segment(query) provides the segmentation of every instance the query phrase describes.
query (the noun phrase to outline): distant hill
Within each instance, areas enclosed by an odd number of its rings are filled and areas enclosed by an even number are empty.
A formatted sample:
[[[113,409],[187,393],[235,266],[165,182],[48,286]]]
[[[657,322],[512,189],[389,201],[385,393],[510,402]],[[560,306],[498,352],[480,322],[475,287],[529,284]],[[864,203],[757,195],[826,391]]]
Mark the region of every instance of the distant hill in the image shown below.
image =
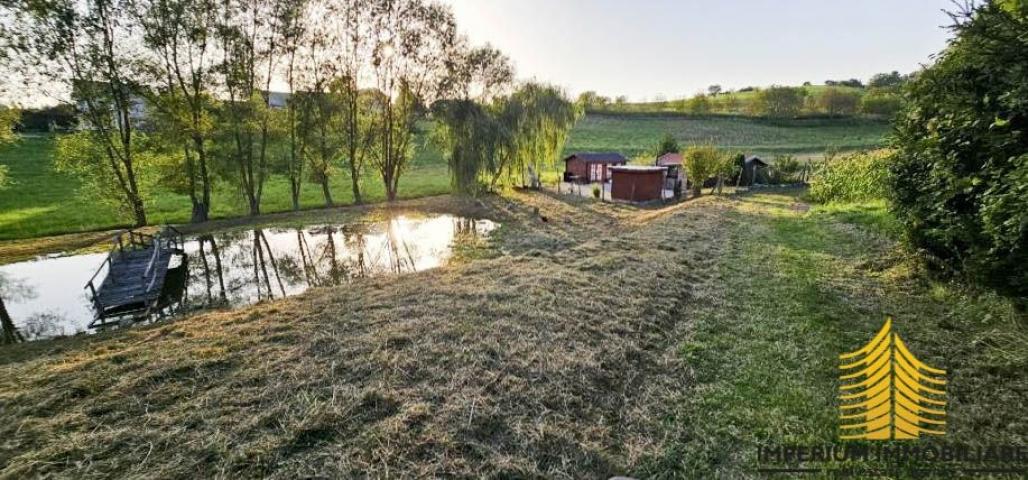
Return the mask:
[[[768,93],[779,94],[772,102],[785,100],[794,103],[788,117],[858,116],[880,118],[888,118],[902,107],[902,98],[897,88],[868,88],[834,85],[805,85],[789,87],[752,87],[715,94],[699,94],[689,98],[663,101],[643,102],[610,101],[602,97],[589,97],[585,103],[586,111],[593,113],[677,113],[697,115],[729,115],[759,117],[776,115],[768,110]]]

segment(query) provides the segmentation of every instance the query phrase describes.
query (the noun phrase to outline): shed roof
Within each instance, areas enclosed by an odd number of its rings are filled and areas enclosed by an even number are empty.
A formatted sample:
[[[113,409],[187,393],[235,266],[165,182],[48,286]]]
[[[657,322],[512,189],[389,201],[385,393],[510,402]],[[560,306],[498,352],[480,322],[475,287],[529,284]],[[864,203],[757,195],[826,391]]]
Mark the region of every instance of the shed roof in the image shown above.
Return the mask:
[[[769,164],[758,157],[756,156],[752,156],[745,159],[745,163],[748,164],[755,163],[761,166],[768,166]]]
[[[629,165],[622,166],[611,167],[611,170],[615,172],[642,173],[662,172],[666,171],[666,167],[662,166],[651,166]]]
[[[616,152],[584,152],[582,153],[575,153],[569,156],[564,159],[565,162],[572,159],[576,158],[588,163],[627,163],[627,158]]]
[[[682,165],[682,155],[679,153],[666,153],[657,158],[656,163],[658,165]]]

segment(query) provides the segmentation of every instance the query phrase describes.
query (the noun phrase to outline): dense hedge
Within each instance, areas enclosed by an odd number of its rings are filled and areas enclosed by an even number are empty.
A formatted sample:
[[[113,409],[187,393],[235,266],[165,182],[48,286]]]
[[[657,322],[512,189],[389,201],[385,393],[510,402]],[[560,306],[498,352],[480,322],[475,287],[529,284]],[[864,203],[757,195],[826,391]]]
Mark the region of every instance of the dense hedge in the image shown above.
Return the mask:
[[[891,165],[891,187],[895,212],[905,226],[909,240],[944,269],[961,274],[1022,300],[1028,299],[1028,113],[1028,6],[1020,1],[998,1],[981,5],[962,16],[955,27],[956,37],[933,65],[920,73],[908,87],[908,105],[898,119],[894,142],[897,154]]]
[[[886,197],[888,166],[892,153],[884,149],[875,151],[855,153],[826,160],[815,169],[809,181],[810,187],[808,195],[812,200],[823,203],[834,202],[853,202]]]

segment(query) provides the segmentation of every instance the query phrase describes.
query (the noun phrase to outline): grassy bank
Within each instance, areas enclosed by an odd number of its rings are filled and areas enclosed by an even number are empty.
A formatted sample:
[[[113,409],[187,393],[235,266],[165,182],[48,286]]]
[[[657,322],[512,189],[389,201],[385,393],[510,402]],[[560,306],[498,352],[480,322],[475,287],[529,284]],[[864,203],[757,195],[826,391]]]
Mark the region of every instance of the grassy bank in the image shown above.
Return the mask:
[[[108,206],[91,202],[79,196],[77,179],[53,170],[54,137],[46,136],[23,137],[16,145],[0,151],[0,163],[8,165],[10,178],[14,183],[5,189],[0,189],[0,240],[8,240],[121,227],[127,225],[127,218]],[[401,198],[412,198],[449,192],[449,179],[445,163],[439,151],[426,145],[419,148],[410,168],[401,179],[399,191]],[[166,191],[158,191],[148,195],[146,207],[149,221],[153,224],[182,223],[189,221],[191,206],[188,196]],[[233,185],[217,184],[213,197],[211,217],[217,219],[246,215],[246,206]],[[267,181],[262,198],[262,213],[290,211],[292,207],[288,181],[284,176],[274,175]],[[353,204],[350,177],[340,170],[331,183],[334,202],[341,205]],[[363,180],[365,201],[379,202],[385,199],[381,181],[369,167]],[[301,198],[301,208],[319,208],[325,203],[319,186],[305,183]]]
[[[930,282],[900,254],[889,235],[885,210],[872,205],[806,209],[795,192],[700,199],[663,210],[646,210],[538,194],[491,198],[475,208],[504,225],[481,251],[452,266],[400,277],[362,280],[344,288],[318,289],[287,300],[121,332],[4,348],[0,357],[0,477],[273,477],[436,476],[594,478],[626,473],[655,478],[756,477],[753,449],[763,443],[830,441],[835,437],[836,356],[867,342],[888,312],[896,316],[896,328],[922,361],[950,370],[948,439],[971,444],[1024,440],[1028,432],[1022,413],[1028,385],[1025,322],[1002,300]]]
[[[257,216],[238,216],[212,220],[204,223],[179,225],[177,229],[187,235],[195,235],[232,229],[277,227],[288,228],[325,224],[352,224],[356,222],[374,222],[393,215],[408,213],[418,214],[435,213],[463,214],[474,217],[477,212],[449,195],[432,195],[390,202],[367,203],[360,205],[342,205],[331,208],[322,208],[264,214]],[[43,255],[63,253],[107,252],[112,246],[111,242],[116,230],[96,231],[23,239],[0,242],[0,265],[27,260]],[[160,226],[150,226],[138,230],[151,234],[160,231]]]

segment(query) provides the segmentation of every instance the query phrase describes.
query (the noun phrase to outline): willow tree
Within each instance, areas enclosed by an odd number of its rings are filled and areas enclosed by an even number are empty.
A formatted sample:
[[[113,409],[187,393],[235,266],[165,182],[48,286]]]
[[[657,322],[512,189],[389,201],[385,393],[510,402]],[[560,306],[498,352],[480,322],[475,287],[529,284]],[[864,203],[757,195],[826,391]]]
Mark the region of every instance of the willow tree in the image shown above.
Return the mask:
[[[495,160],[502,149],[507,148],[511,138],[511,130],[499,113],[495,105],[490,105],[491,100],[511,83],[514,73],[509,59],[499,51],[488,46],[474,49],[466,49],[460,41],[446,61],[448,73],[443,82],[445,91],[454,98],[437,102],[433,107],[433,117],[436,122],[435,140],[446,153],[453,188],[458,193],[476,195],[486,186],[491,186],[489,179],[495,177],[499,165]]]
[[[295,133],[302,147],[309,180],[321,186],[325,206],[330,206],[334,203],[330,186],[330,180],[334,170],[333,162],[343,154],[343,137],[338,126],[345,113],[347,102],[334,93],[340,73],[344,68],[340,52],[343,42],[336,25],[335,15],[341,11],[346,12],[348,7],[335,0],[308,0],[303,20],[305,24],[304,33],[299,40],[297,82],[291,82],[298,111],[295,124]],[[304,165],[298,165],[301,172]]]
[[[502,180],[519,181],[524,185],[526,176],[530,169],[538,173],[547,169],[555,168],[566,143],[568,134],[581,114],[581,107],[568,99],[562,91],[556,87],[529,82],[522,85],[508,98],[504,100],[500,116],[511,132],[511,141],[507,147],[501,151],[500,164],[493,179],[494,184]]]
[[[556,88],[534,84],[524,84],[510,96],[497,97],[488,105],[468,99],[437,102],[434,113],[439,126],[436,133],[438,140],[448,154],[452,181],[455,191],[474,194],[486,189],[494,189],[500,184],[523,183],[529,169],[539,172],[555,167],[568,135],[581,111]]]
[[[329,0],[328,13],[335,21],[329,23],[336,28],[334,32],[329,32],[327,36],[334,39],[333,50],[337,52],[337,77],[331,80],[329,87],[330,103],[339,107],[338,115],[324,117],[334,119],[332,130],[338,133],[343,144],[345,162],[351,181],[352,196],[355,204],[363,204],[362,181],[366,161],[377,141],[375,135],[377,130],[374,125],[372,105],[385,103],[375,101],[375,93],[361,91],[358,80],[369,74],[370,61],[376,48],[375,35],[375,10],[370,7],[380,0]]]
[[[474,196],[481,192],[486,184],[483,179],[495,175],[497,166],[494,161],[498,152],[509,139],[509,132],[488,107],[470,99],[437,101],[433,109],[433,116],[436,121],[435,140],[446,153],[451,179],[451,184],[455,192]]]
[[[297,65],[310,50],[306,44],[307,40],[320,41],[318,38],[309,34],[308,2],[304,1],[290,2],[290,8],[283,8],[279,14],[281,35],[279,48],[285,60],[285,78],[291,95],[285,107],[285,127],[288,149],[284,159],[293,210],[299,210],[308,141],[307,131],[311,124],[312,103],[313,97],[309,92],[301,92],[303,77],[303,66]]]

